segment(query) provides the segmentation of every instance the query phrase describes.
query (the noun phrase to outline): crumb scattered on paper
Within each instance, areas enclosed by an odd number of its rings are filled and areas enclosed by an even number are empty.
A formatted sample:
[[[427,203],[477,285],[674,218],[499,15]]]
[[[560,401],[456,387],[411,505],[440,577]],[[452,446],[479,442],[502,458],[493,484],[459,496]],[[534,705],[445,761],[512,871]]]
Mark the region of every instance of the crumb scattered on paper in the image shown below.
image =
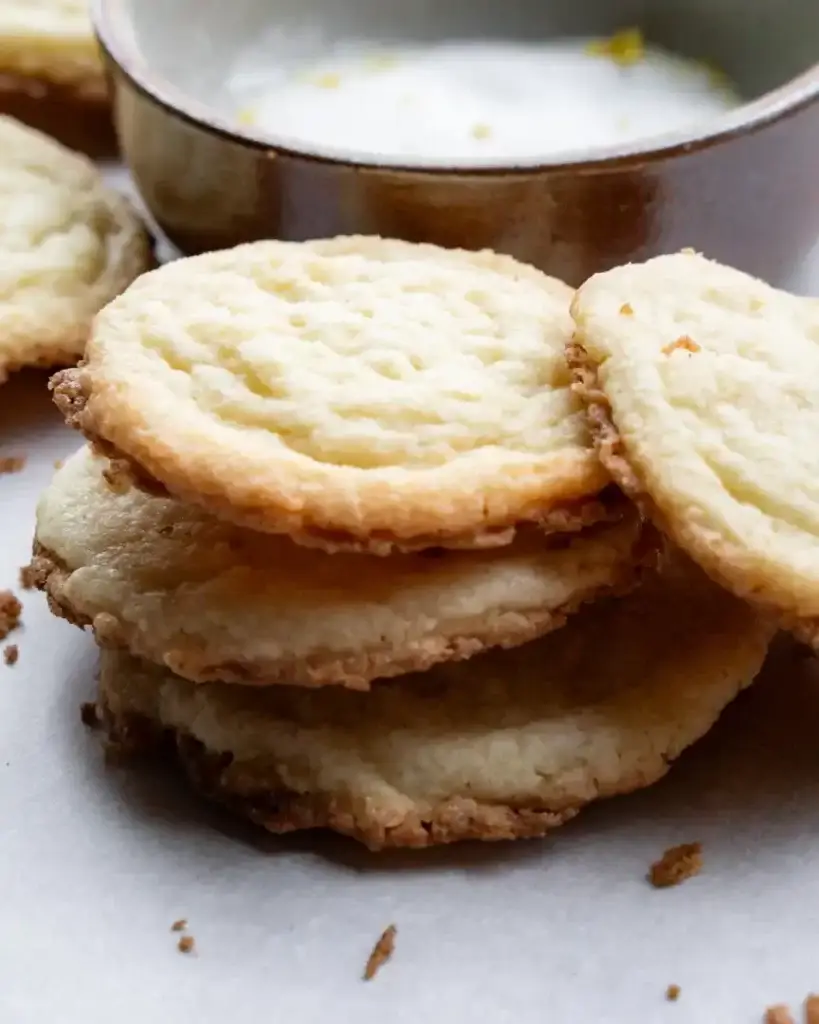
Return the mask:
[[[20,602],[10,590],[0,591],[0,640],[4,640],[19,625],[22,611],[22,606]]]
[[[775,1005],[768,1008],[765,1013],[764,1020],[764,1024],[795,1024],[794,1019],[788,1007],[784,1005]]]
[[[624,303],[620,308],[620,314],[626,316],[631,316],[635,313],[632,307],[629,303]]]
[[[89,728],[96,728],[99,724],[99,714],[96,702],[86,702],[81,705],[80,711],[80,715],[82,723]]]
[[[7,666],[12,666],[17,663],[19,656],[19,651],[18,646],[14,644],[10,644],[5,647],[3,651],[3,655],[4,661]]]
[[[194,950],[195,942],[194,937],[189,935],[182,935],[177,943],[177,947],[180,952],[185,954],[190,953]]]
[[[26,460],[24,457],[8,456],[0,456],[0,475],[11,474],[17,473],[23,470],[26,464]]]
[[[54,469],[57,470],[61,469],[64,463],[64,459],[58,459],[54,461],[53,466]]]
[[[176,932],[181,932],[186,929],[188,924],[187,919],[179,919],[173,922],[171,927],[171,931]]]
[[[384,931],[376,943],[367,961],[364,972],[364,980],[372,980],[383,965],[390,959],[393,954],[395,946],[396,926],[391,924]]]
[[[477,140],[483,140],[487,139],[491,136],[492,132],[491,126],[485,123],[476,123],[472,129],[472,136]]]
[[[253,126],[256,122],[256,113],[254,109],[250,108],[244,108],[238,112],[237,119],[240,124],[247,126]]]
[[[19,576],[19,582],[22,589],[27,590],[32,590],[36,585],[36,575],[33,566],[30,564],[20,568]]]
[[[702,844],[698,842],[677,845],[666,850],[661,859],[653,864],[650,869],[649,880],[653,886],[660,888],[678,885],[700,873],[703,867]]]
[[[701,351],[701,347],[692,339],[687,335],[682,335],[674,341],[664,346],[662,350],[663,354],[668,355],[674,351],[680,349],[693,353]]]
[[[678,1000],[681,993],[681,989],[679,985],[675,984],[669,984],[666,990],[666,999],[671,1002],[675,1002]]]

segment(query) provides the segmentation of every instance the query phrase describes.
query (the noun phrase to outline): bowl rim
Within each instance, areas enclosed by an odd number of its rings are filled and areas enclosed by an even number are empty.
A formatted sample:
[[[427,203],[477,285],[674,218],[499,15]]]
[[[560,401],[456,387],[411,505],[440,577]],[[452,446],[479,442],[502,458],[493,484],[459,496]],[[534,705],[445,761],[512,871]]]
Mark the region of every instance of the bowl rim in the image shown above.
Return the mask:
[[[708,120],[708,131],[681,130],[648,137],[642,146],[639,140],[625,145],[567,151],[551,157],[545,155],[512,161],[460,162],[435,159],[412,162],[334,147],[320,148],[300,145],[298,140],[259,132],[221,115],[217,109],[166,80],[142,58],[131,30],[126,0],[91,0],[92,26],[105,58],[138,92],[171,115],[211,135],[215,135],[247,149],[322,164],[371,171],[388,171],[431,176],[485,177],[490,176],[529,176],[542,172],[603,173],[667,159],[704,149],[756,131],[798,112],[819,100],[819,61],[769,92]]]

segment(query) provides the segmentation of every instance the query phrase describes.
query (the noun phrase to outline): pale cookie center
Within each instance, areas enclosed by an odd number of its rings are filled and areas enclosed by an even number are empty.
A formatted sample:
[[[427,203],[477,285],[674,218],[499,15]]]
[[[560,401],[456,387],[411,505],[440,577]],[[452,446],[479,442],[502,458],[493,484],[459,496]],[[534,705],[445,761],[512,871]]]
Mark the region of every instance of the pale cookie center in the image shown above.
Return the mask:
[[[546,289],[482,270],[412,261],[383,263],[361,257],[314,259],[252,268],[253,279],[237,272],[211,273],[190,292],[180,284],[177,293],[160,305],[147,304],[140,340],[173,372],[168,378],[174,392],[229,426],[265,431],[285,447],[323,463],[364,468],[396,466],[415,468],[435,467],[463,453],[492,448],[527,454],[577,446],[584,430],[571,391],[561,344],[566,334],[560,302]]]
[[[113,228],[111,213],[103,201],[93,195],[89,182],[72,173],[63,181],[46,166],[33,159],[15,164],[12,153],[11,162],[0,168],[0,204],[4,212],[0,226],[0,246],[3,256],[0,266],[0,301],[21,300],[25,293],[47,291],[50,299],[57,300],[84,295],[86,288],[100,277],[107,262],[106,237]],[[0,132],[0,145],[12,143]]]

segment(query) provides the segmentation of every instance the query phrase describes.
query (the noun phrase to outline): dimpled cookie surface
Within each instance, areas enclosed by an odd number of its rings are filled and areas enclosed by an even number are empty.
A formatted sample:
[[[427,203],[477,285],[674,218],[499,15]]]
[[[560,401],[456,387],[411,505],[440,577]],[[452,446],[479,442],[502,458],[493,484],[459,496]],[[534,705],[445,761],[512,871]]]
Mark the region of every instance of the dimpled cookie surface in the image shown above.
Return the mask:
[[[9,117],[0,117],[0,203],[4,212],[0,224],[0,379],[17,366],[75,361],[82,354],[93,316],[147,267],[150,259],[149,243],[139,220],[126,200],[105,186],[97,168],[89,161]]]
[[[59,384],[76,426],[172,493],[257,529],[286,533],[303,542],[386,551],[393,547],[472,546],[509,541],[518,522],[558,516],[563,529],[608,480],[590,447],[580,406],[572,392],[563,349],[571,328],[569,288],[531,268],[492,253],[468,253],[375,238],[342,238],[302,244],[258,243],[174,263],[140,280],[98,318],[85,367]]]
[[[819,301],[789,294],[690,252],[617,269],[594,277],[580,289],[572,310],[578,327],[570,355],[604,462],[622,486],[639,501],[659,525],[721,584],[779,614],[788,625],[819,616],[819,340]]]

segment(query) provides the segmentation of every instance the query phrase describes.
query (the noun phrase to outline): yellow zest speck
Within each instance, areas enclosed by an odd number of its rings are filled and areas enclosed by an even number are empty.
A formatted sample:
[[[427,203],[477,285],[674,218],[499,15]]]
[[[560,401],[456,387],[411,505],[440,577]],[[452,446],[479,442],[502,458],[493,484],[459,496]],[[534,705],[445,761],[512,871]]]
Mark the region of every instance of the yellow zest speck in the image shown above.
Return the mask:
[[[710,85],[718,92],[733,95],[735,91],[734,85],[724,70],[714,63],[702,60],[698,62],[705,72]]]
[[[608,57],[620,66],[629,66],[637,63],[644,57],[644,39],[640,28],[631,28],[619,32],[607,39],[593,41],[586,46],[586,53],[595,56]]]
[[[326,72],[314,77],[313,82],[317,87],[325,89],[335,89],[339,87],[341,83],[341,77],[338,73],[330,72]]]
[[[382,54],[374,54],[367,57],[365,61],[365,65],[368,70],[375,72],[385,71],[395,67],[398,62],[396,56],[384,53]]]
[[[634,312],[632,306],[628,303],[624,303],[620,308],[620,314],[626,316],[632,316]]]
[[[471,134],[476,140],[483,140],[489,138],[492,133],[491,126],[485,123],[478,123],[473,126]]]
[[[240,124],[247,126],[253,126],[256,122],[256,114],[254,110],[250,108],[244,108],[238,112],[237,117]]]

